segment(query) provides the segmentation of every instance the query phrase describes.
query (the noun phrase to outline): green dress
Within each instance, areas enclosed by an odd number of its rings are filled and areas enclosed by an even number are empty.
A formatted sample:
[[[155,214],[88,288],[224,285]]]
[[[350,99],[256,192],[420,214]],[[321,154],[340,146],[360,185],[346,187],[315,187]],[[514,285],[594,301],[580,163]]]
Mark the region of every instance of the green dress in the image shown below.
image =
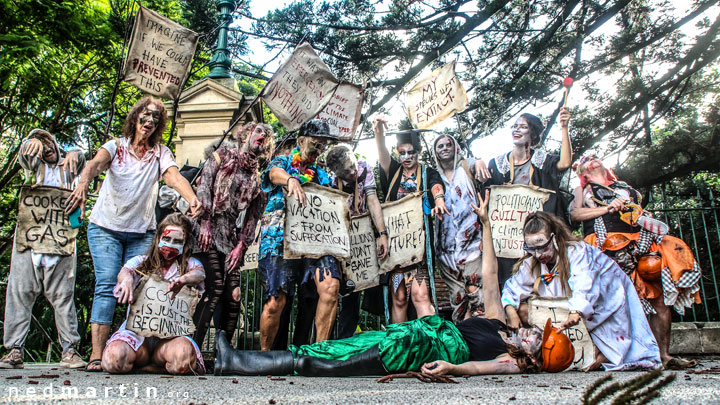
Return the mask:
[[[433,315],[403,323],[389,325],[387,331],[370,331],[344,339],[323,341],[311,345],[295,346],[290,346],[289,350],[297,357],[303,355],[335,360],[345,360],[355,355],[362,353],[375,346],[379,346],[380,358],[388,372],[394,373],[419,370],[425,363],[439,360],[443,360],[453,364],[459,364],[469,361],[469,348],[456,327],[450,322],[443,320],[438,315]]]

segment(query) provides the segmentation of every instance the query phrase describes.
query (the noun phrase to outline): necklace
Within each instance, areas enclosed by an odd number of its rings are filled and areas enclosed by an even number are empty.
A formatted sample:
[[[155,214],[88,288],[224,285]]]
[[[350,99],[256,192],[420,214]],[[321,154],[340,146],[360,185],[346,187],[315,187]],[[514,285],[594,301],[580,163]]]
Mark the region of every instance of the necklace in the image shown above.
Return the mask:
[[[314,179],[317,168],[315,164],[310,165],[306,168],[302,174],[300,174],[300,153],[299,148],[295,147],[292,151],[291,156],[291,167],[288,173],[299,180],[301,184],[303,183],[310,182]]]

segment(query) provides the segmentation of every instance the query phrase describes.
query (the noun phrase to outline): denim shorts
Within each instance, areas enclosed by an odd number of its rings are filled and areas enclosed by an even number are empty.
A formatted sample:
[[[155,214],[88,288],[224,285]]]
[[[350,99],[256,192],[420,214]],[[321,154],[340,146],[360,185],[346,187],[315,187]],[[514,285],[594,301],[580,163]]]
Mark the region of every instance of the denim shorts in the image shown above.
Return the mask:
[[[317,268],[321,269],[319,277],[320,281],[324,280],[325,276],[328,272],[332,278],[340,280],[341,275],[337,259],[332,256],[324,256],[318,259],[307,258],[297,259],[285,259],[280,256],[275,256],[269,255],[259,260],[259,266],[264,292],[265,302],[272,296],[277,298],[279,293],[282,292],[288,296],[294,296],[296,285],[302,285],[310,281],[314,280],[314,275]]]
[[[90,222],[87,232],[89,249],[93,260],[96,281],[91,316],[91,323],[106,325],[111,325],[117,300],[112,293],[117,281],[117,277],[123,265],[133,257],[147,253],[155,234],[155,230],[150,230],[144,233],[138,233],[114,231]]]

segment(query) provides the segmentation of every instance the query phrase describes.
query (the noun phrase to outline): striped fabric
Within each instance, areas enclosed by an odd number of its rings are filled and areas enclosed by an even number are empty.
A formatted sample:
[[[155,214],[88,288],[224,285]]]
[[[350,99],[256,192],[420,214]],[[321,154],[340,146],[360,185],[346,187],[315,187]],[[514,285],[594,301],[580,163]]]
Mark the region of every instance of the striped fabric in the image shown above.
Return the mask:
[[[666,305],[671,306],[681,315],[685,315],[685,308],[691,307],[694,302],[693,294],[700,290],[701,269],[695,260],[692,270],[684,272],[678,281],[674,281],[669,268],[667,267],[662,270],[661,277],[664,294],[664,301]]]

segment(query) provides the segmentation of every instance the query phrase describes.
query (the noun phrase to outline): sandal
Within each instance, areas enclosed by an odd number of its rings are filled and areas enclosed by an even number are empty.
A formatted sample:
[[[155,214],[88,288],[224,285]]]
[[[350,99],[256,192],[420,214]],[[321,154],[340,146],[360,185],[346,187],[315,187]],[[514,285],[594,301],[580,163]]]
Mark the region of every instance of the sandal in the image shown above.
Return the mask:
[[[678,357],[675,357],[663,364],[665,369],[672,370],[681,370],[694,367],[698,364],[695,360],[690,359],[686,359]]]
[[[100,359],[92,359],[86,366],[84,369],[85,372],[103,372],[102,363],[101,365],[102,360]]]

